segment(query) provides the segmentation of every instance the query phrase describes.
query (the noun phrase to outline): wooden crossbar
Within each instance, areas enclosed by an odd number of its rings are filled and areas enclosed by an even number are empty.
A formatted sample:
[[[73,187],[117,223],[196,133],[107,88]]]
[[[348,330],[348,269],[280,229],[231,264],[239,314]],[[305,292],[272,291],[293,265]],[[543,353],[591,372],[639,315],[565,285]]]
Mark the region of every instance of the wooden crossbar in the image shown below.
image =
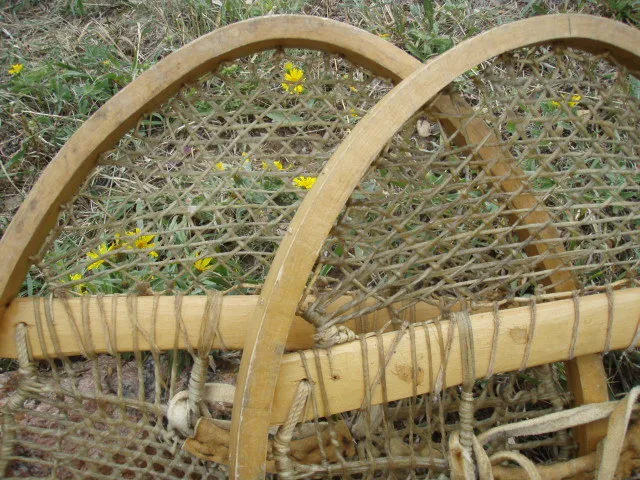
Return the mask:
[[[369,377],[374,380],[380,369],[378,349],[383,349],[386,355],[392,345],[396,345],[385,371],[387,395],[389,401],[410,397],[413,390],[414,367],[412,363],[412,350],[417,360],[416,390],[419,395],[433,391],[437,376],[442,364],[442,345],[448,345],[448,335],[453,335],[442,387],[458,385],[463,379],[460,347],[457,328],[451,329],[449,320],[440,324],[443,337],[440,342],[437,326],[432,323],[413,327],[415,341],[413,345],[408,330],[369,336],[364,342],[356,341],[332,347],[330,359],[327,351],[306,351],[284,355],[279,375],[271,418],[271,425],[281,424],[288,414],[299,380],[311,378],[320,417],[360,408],[365,400],[365,387],[363,363],[363,348],[367,350]],[[496,326],[493,312],[471,315],[473,335],[476,379],[487,376],[492,349],[496,349],[493,373],[513,371],[520,369],[527,347],[530,353],[525,367],[569,360],[575,325],[575,345],[573,353],[575,357],[603,352],[606,348],[607,330],[610,324],[610,349],[624,349],[638,341],[638,330],[640,326],[640,287],[613,292],[609,300],[605,294],[580,297],[577,315],[573,299],[555,301],[538,305],[535,309],[535,328],[531,331],[532,307],[520,307],[500,312],[496,346],[492,343]],[[383,398],[380,384],[370,387],[371,404],[381,404]],[[304,418],[309,421],[315,416],[309,401]],[[327,405],[320,389],[320,376],[326,390]],[[305,357],[309,372],[305,371],[301,355]],[[609,316],[609,302],[612,302],[612,312]]]
[[[18,323],[25,323],[28,327],[31,353],[34,358],[59,355],[78,355],[86,351],[100,353],[133,351],[137,340],[137,350],[149,350],[153,348],[162,351],[198,345],[201,324],[206,317],[206,296],[182,296],[179,308],[175,296],[151,296],[131,298],[124,296],[86,296],[69,299],[43,298],[16,298],[7,309],[4,320],[5,326],[0,332],[0,357],[16,358],[15,327]],[[224,296],[216,337],[211,348],[243,349],[259,295]],[[315,328],[301,317],[295,317],[287,339],[286,347],[289,351],[314,347]],[[383,327],[390,319],[391,313],[386,309],[380,309],[369,315],[351,320],[346,325],[357,333],[371,332]],[[412,309],[410,317],[412,321],[425,321],[436,317],[439,313],[439,308],[424,302],[419,302]],[[335,311],[353,298],[346,296],[331,304],[330,311]],[[52,340],[52,335],[57,336],[60,350],[56,353]],[[133,326],[137,324],[138,338],[134,341]],[[43,344],[38,335],[38,323],[41,327]],[[47,309],[52,322],[47,322]]]

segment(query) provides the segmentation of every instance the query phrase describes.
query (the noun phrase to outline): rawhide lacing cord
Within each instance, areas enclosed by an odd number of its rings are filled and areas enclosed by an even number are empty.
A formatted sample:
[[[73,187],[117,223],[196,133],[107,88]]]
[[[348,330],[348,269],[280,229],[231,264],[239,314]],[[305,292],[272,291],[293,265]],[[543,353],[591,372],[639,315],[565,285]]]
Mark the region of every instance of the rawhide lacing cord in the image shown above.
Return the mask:
[[[451,313],[452,323],[457,324],[460,346],[461,361],[463,376],[462,389],[459,410],[459,430],[450,436],[449,445],[449,460],[452,478],[469,479],[475,479],[475,469],[473,460],[474,434],[473,430],[474,418],[474,404],[473,389],[475,381],[474,342],[470,318],[468,312],[464,309],[460,312]]]
[[[212,401],[226,401],[229,396],[229,391],[234,389],[233,385],[219,384],[209,384],[215,398],[211,398],[205,394],[207,374],[209,366],[209,353],[217,332],[222,306],[223,293],[215,291],[207,292],[207,299],[202,318],[197,350],[189,349],[194,362],[189,378],[188,389],[177,393],[172,396],[167,407],[168,431],[174,435],[174,441],[182,440],[181,436],[191,436],[198,421],[202,417],[212,418],[205,397]],[[176,312],[182,311],[179,302],[176,306]],[[230,393],[231,399],[234,393]]]
[[[273,444],[273,454],[278,470],[279,476],[283,478],[292,478],[295,474],[294,462],[289,458],[290,446],[294,431],[298,423],[303,416],[306,406],[308,397],[312,388],[310,383],[305,380],[301,380],[298,385],[291,408],[284,424],[278,430],[275,436]]]
[[[596,452],[565,462],[536,466],[528,459],[521,454],[514,452],[497,452],[488,459],[491,465],[489,470],[480,469],[480,479],[513,480],[561,480],[569,477],[574,478],[583,473],[595,472],[595,475],[586,477],[598,480],[612,480],[616,474],[625,444],[633,444],[635,440],[627,438],[627,431],[632,412],[637,409],[636,402],[640,394],[640,386],[633,388],[623,400],[585,405],[571,409],[516,423],[496,427],[479,435],[476,440],[479,448],[473,450],[480,466],[481,461],[486,463],[487,455],[482,445],[492,442],[520,436],[541,435],[589,423],[609,417],[607,435],[600,443]],[[517,462],[520,467],[508,467],[499,465],[507,460]],[[622,474],[625,478],[629,473],[623,470]]]
[[[29,394],[37,393],[41,391],[41,386],[37,379],[37,370],[36,365],[32,360],[29,345],[27,327],[23,322],[16,325],[16,346],[19,369],[20,380],[16,389],[10,396],[3,411],[2,417],[4,426],[0,461],[0,473],[4,474],[13,454],[14,445],[18,426],[14,413],[17,410],[22,407]]]
[[[189,380],[188,391],[188,420],[190,428],[193,428],[201,416],[212,417],[203,399],[203,394],[207,373],[209,366],[209,353],[217,331],[222,307],[222,302],[223,296],[221,292],[211,291],[207,293],[207,300],[202,319],[197,352],[193,357],[194,363]]]
[[[313,338],[317,347],[320,348],[329,348],[335,345],[353,341],[357,339],[357,334],[347,327],[343,325],[332,325],[324,329],[320,328],[314,335]]]

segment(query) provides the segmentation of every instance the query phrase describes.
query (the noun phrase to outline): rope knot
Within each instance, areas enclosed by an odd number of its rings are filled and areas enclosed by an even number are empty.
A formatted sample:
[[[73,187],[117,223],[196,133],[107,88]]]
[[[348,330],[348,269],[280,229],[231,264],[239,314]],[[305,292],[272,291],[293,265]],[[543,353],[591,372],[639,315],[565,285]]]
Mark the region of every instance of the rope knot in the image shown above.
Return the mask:
[[[347,327],[341,325],[339,326],[333,325],[325,329],[319,330],[314,336],[315,344],[320,348],[329,348],[335,345],[349,342],[357,339],[357,334]]]

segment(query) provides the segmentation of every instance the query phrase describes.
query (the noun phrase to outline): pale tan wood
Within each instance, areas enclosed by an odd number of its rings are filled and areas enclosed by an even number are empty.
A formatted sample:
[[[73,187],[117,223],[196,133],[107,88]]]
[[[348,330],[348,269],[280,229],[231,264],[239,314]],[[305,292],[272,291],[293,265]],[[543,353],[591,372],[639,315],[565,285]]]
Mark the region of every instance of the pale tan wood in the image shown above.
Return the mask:
[[[355,341],[331,347],[331,365],[326,350],[319,351],[321,373],[317,370],[313,350],[284,355],[276,389],[270,425],[281,424],[286,417],[299,381],[308,378],[299,354],[306,356],[320,417],[360,408],[363,404],[365,389],[363,367],[362,342]],[[457,328],[449,329],[449,321],[441,322],[444,341],[438,342],[438,329],[434,324],[414,326],[416,344],[412,346],[408,330],[403,332],[386,369],[387,393],[389,401],[411,397],[413,386],[412,349],[417,357],[417,394],[432,392],[441,362],[441,345],[447,345],[449,333],[454,334],[445,377],[445,387],[457,385],[463,381],[461,354]],[[573,300],[569,299],[540,304],[536,308],[536,320],[527,366],[535,366],[568,359],[576,315]],[[520,368],[529,335],[532,307],[519,307],[500,312],[494,373],[514,371]],[[596,354],[604,351],[608,319],[608,300],[606,294],[599,294],[580,298],[580,314],[575,351],[576,355]],[[640,321],[640,288],[617,291],[612,294],[614,306],[611,339],[612,349],[624,349],[630,345]],[[476,379],[486,376],[490,360],[495,325],[493,312],[471,315],[474,346]],[[365,339],[370,378],[375,378],[380,368],[378,350],[382,346],[386,353],[400,332],[389,332],[380,336],[372,335]],[[384,399],[379,385],[371,389],[372,404],[380,404]],[[325,405],[318,380],[320,375],[323,379],[330,405]],[[309,405],[304,418],[310,420],[314,418],[313,409]]]
[[[608,378],[604,366],[601,354],[593,354],[578,357],[566,363],[566,374],[569,391],[573,392],[575,406],[603,402],[609,400],[609,389]],[[578,445],[578,455],[586,455],[597,450],[599,442],[607,435],[608,422],[604,419],[574,428],[574,437]]]
[[[410,76],[387,95],[362,119],[333,155],[314,187],[304,199],[277,253],[268,275],[256,313],[256,328],[250,330],[242,360],[233,412],[230,452],[230,477],[236,479],[255,479],[264,478],[267,434],[282,354],[292,317],[321,246],[338,214],[360,179],[394,133],[422,106],[435,98],[438,92],[458,76],[478,64],[500,54],[521,47],[558,41],[595,51],[609,50],[636,69],[640,52],[640,31],[617,22],[583,15],[557,15],[529,19],[504,25],[464,42],[433,60]]]
[[[207,298],[203,296],[186,296],[182,298],[179,310],[174,296],[147,296],[134,298],[137,319],[131,319],[129,300],[126,296],[87,296],[69,299],[21,298],[12,301],[5,314],[4,328],[0,332],[0,358],[16,358],[15,328],[18,323],[27,324],[31,355],[36,359],[59,355],[79,355],[86,351],[100,353],[133,351],[135,347],[130,325],[137,323],[142,334],[137,340],[139,350],[149,350],[153,347],[161,352],[175,348],[184,349],[198,344]],[[224,296],[217,333],[212,348],[242,349],[260,296]],[[315,328],[301,317],[294,317],[286,343],[287,351],[314,347]],[[391,317],[389,309],[381,309],[361,318],[356,318],[345,324],[356,333],[364,333],[384,327]],[[435,318],[440,313],[438,308],[422,301],[407,310],[406,320],[420,322]],[[352,297],[342,297],[332,304],[329,311],[339,308],[350,301]],[[38,319],[44,332],[44,346],[38,336]],[[55,334],[61,349],[56,352],[52,340]],[[46,320],[46,310],[50,311],[51,325]],[[182,326],[177,325],[176,318],[182,318]],[[180,331],[175,343],[177,327]],[[147,337],[151,332],[155,332],[152,338]],[[397,310],[401,304],[394,304]],[[112,337],[113,345],[108,345]],[[373,298],[369,303],[374,304]]]
[[[276,47],[306,48],[339,53],[358,64],[383,77],[402,78],[415,70],[421,63],[388,42],[372,34],[336,21],[310,16],[287,15],[255,18],[219,29],[194,41],[168,56],[145,72],[106,103],[82,125],[48,165],[22,205],[0,241],[0,313],[17,294],[30,265],[29,257],[36,254],[56,221],[60,206],[70,200],[95,164],[100,154],[113,147],[122,136],[133,127],[139,118],[175,93],[186,83],[213,69],[221,62]]]
[[[100,154],[114,146],[121,136],[134,126],[140,116],[175,93],[185,83],[214,68],[218,63],[262,50],[275,47],[309,48],[338,53],[380,75],[397,79],[406,77],[420,65],[419,61],[379,37],[335,21],[306,16],[276,16],[250,20],[215,31],[189,44],[152,67],[108,102],[80,127],[45,170],[14,218],[0,242],[0,253],[4,261],[0,264],[0,330],[6,330],[3,312],[19,290],[30,264],[29,258],[36,253],[55,224],[60,206],[72,197],[95,164]],[[293,317],[288,320],[286,331],[278,332],[285,337]],[[279,354],[284,350],[285,344],[283,340]],[[262,450],[266,456],[266,442]]]
[[[182,83],[198,76],[221,60],[235,57],[275,45],[315,48],[338,51],[376,72],[396,78],[402,78],[415,69],[418,61],[374,37],[355,30],[357,37],[341,24],[325,25],[333,22],[306,17],[300,18],[272,18],[269,23],[261,19],[220,30],[185,47],[182,57],[169,56],[162,66],[155,67],[140,77],[141,81],[125,90],[94,116],[65,147],[51,169],[56,174],[46,175],[46,180],[39,182],[0,244],[0,250],[7,261],[0,268],[0,315],[19,287],[28,266],[28,257],[36,251],[53,224],[60,204],[72,195],[101,152],[112,146],[125,131],[132,126],[141,113],[166,98],[180,87]],[[632,46],[635,40],[631,38],[625,44],[623,31],[611,42],[584,40],[593,21],[587,17],[573,16],[568,22],[570,32],[572,25],[581,47],[599,51],[605,46],[614,50],[619,57],[633,65],[636,59]],[[608,37],[611,27],[605,21],[595,25],[601,30],[595,37]],[[280,30],[283,37],[275,38]],[[318,21],[326,23],[319,26]]]

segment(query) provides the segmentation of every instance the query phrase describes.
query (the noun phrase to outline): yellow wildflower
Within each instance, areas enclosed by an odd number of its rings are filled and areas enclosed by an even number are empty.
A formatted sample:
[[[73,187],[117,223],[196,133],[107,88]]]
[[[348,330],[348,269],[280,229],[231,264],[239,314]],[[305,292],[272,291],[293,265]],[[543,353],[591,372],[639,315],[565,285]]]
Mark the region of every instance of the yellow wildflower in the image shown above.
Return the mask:
[[[293,67],[285,73],[285,81],[293,83],[303,82],[305,80],[304,77],[304,71],[301,69]]]
[[[572,108],[579,104],[582,99],[582,96],[577,94],[573,94],[575,95],[572,95],[571,100],[567,102],[567,105]],[[551,101],[550,104],[556,107],[560,107],[561,103],[557,101]],[[564,97],[563,95],[563,99],[564,101]]]
[[[243,158],[245,163],[248,162],[252,161],[251,160],[249,157],[247,152],[242,152],[242,154],[241,154]]]
[[[281,85],[284,90],[292,94],[294,93],[299,94],[300,94],[304,93],[306,89],[303,85],[299,84],[294,86],[286,83],[282,83]]]
[[[261,166],[263,170],[267,170],[269,169],[269,165],[264,161],[261,161]]]
[[[194,263],[194,267],[201,272],[207,271],[208,270],[212,268],[211,262],[213,261],[213,257],[205,257],[200,259],[199,259]],[[200,255],[199,251],[196,255],[196,257]]]
[[[304,74],[304,70],[295,66],[292,62],[287,62],[284,67],[285,72],[284,77],[284,82],[280,83],[283,90],[292,94],[301,94],[305,92],[305,88],[302,84],[305,80]]]
[[[359,91],[358,88],[352,85],[349,85],[349,89],[354,92],[358,92]]]
[[[154,248],[156,244],[151,242],[155,237],[155,235],[141,235],[140,236],[141,232],[140,228],[136,228],[134,231],[130,231],[126,232],[126,237],[135,237],[132,243],[127,240],[125,249],[130,250],[135,248],[140,249],[147,249]],[[159,255],[156,251],[152,251],[148,254],[156,259]],[[120,235],[116,233],[116,243],[119,247],[120,243]]]
[[[12,65],[12,66],[8,71],[9,74],[12,75],[16,75],[20,73],[24,68],[24,65],[19,63]]]
[[[221,162],[217,162],[215,166],[219,171],[223,171],[226,170],[226,166]]]
[[[293,184],[299,188],[308,189],[312,188],[315,183],[317,179],[317,177],[309,177],[301,176],[293,179]]]
[[[277,160],[275,161],[273,161],[273,165],[279,170],[285,170],[285,168],[282,163],[281,161]]]
[[[78,293],[83,294],[86,292],[87,288],[86,289],[86,284],[82,283],[81,284],[75,285],[74,288]],[[70,280],[75,282],[80,280],[84,277],[81,273],[78,273],[74,274],[69,274],[69,276]]]
[[[389,33],[382,33],[378,35],[379,37],[384,38],[388,38],[392,35]]]
[[[350,112],[350,116],[355,117],[360,117],[360,116],[353,107],[352,109],[351,107]]]
[[[582,96],[577,94],[575,94],[571,97],[571,101],[567,102],[570,107],[573,107],[579,104],[582,99]]]
[[[99,257],[103,257],[114,247],[109,247],[106,243],[102,243],[98,248],[96,252],[91,251],[87,253],[87,257],[91,259],[98,259]],[[90,264],[87,268],[87,270],[91,270],[95,269],[99,267],[105,263],[105,258],[100,258],[100,259]]]

